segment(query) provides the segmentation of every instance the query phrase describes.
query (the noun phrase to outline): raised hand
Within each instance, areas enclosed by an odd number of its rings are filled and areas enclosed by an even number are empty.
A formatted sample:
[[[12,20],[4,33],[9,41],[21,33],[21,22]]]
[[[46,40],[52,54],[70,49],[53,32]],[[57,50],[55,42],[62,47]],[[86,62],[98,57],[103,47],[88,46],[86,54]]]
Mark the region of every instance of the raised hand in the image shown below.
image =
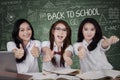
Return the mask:
[[[34,44],[31,50],[31,54],[36,58],[39,57],[39,48],[35,46],[37,44]]]
[[[110,44],[114,44],[118,42],[119,40],[120,39],[116,36],[112,36],[108,39]]]
[[[105,48],[109,46],[110,45],[117,43],[119,40],[120,39],[116,36],[112,36],[109,38],[108,38],[104,36],[103,37],[104,39],[102,43],[102,47]]]
[[[82,59],[85,57],[86,51],[86,50],[82,44],[78,49],[78,56],[81,60]]]
[[[64,53],[64,56],[63,57],[65,61],[68,65],[72,65],[73,62],[72,61],[71,57]]]
[[[17,48],[13,50],[16,58],[19,59],[21,59],[22,58],[24,54],[24,50],[22,46],[22,44],[20,44],[20,48]]]
[[[49,53],[46,53],[43,57],[43,61],[46,62],[51,61],[54,56],[54,51],[51,51],[50,49]]]

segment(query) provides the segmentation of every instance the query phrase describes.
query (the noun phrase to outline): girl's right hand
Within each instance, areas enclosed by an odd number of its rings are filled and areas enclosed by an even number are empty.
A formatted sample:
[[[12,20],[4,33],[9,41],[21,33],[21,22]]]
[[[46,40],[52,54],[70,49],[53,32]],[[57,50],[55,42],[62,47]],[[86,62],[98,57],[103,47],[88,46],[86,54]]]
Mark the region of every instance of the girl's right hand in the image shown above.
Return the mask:
[[[43,56],[43,61],[46,62],[51,61],[54,56],[54,51],[50,51],[49,55],[48,53]]]
[[[17,48],[13,50],[15,57],[15,58],[20,59],[24,56],[24,51],[22,45],[20,43],[20,48]]]
[[[78,49],[78,56],[81,60],[82,59],[85,57],[86,51],[86,50],[82,44]]]

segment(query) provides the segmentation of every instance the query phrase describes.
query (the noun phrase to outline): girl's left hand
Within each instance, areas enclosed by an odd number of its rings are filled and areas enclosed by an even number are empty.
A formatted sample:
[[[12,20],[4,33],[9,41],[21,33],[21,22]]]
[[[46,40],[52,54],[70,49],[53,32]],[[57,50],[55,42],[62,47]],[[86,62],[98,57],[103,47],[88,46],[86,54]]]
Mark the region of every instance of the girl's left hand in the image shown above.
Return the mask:
[[[68,55],[64,55],[63,57],[65,61],[68,65],[72,65],[73,62],[72,61],[71,57],[67,56]]]
[[[108,38],[104,36],[103,36],[104,39],[103,44],[108,46],[116,43],[120,40],[119,39],[117,36],[110,36],[112,37]]]
[[[116,36],[112,36],[108,39],[111,46],[111,44],[113,44],[117,43],[119,40],[120,39]]]
[[[31,50],[31,54],[36,58],[39,57],[39,48],[35,46],[35,43]]]

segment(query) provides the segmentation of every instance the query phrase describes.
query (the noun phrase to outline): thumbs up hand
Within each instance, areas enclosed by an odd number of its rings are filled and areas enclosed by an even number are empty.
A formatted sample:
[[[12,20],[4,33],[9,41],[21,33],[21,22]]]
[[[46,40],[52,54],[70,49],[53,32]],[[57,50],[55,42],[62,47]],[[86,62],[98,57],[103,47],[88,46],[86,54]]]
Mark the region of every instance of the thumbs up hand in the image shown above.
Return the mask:
[[[21,59],[24,55],[24,51],[22,45],[23,44],[20,44],[20,48],[17,48],[13,50],[14,53],[16,58],[19,59]]]
[[[34,44],[31,50],[31,54],[36,58],[39,57],[39,48],[34,45],[36,44]]]
[[[118,42],[119,40],[120,39],[116,36],[112,36],[109,38],[108,38],[104,36],[103,35],[104,41],[103,39],[102,46],[103,48],[107,48],[109,46]]]
[[[102,42],[102,46],[103,48],[107,48],[109,46],[118,42],[119,40],[120,39],[116,36],[112,36],[109,38],[108,38],[104,36],[103,35],[104,40]]]
[[[64,53],[63,57],[65,61],[68,65],[72,65],[73,62],[71,57],[69,56],[65,53]]]
[[[119,40],[120,39],[116,36],[111,36],[109,39],[110,46],[111,45],[117,43]]]
[[[78,49],[78,56],[81,60],[82,59],[84,58],[86,54],[86,50],[82,44]]]
[[[50,49],[49,54],[45,54],[43,57],[43,61],[46,62],[51,61],[54,56],[54,50],[51,51]]]

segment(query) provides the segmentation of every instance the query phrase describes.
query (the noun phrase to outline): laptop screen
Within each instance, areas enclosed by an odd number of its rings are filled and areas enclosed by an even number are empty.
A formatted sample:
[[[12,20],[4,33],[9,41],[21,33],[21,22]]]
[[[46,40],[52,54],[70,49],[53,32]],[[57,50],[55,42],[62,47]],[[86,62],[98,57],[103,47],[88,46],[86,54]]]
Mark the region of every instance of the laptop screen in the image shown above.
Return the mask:
[[[14,55],[14,53],[12,52],[4,51],[0,51],[0,70],[3,71],[13,72],[17,73],[17,69],[16,62]]]

